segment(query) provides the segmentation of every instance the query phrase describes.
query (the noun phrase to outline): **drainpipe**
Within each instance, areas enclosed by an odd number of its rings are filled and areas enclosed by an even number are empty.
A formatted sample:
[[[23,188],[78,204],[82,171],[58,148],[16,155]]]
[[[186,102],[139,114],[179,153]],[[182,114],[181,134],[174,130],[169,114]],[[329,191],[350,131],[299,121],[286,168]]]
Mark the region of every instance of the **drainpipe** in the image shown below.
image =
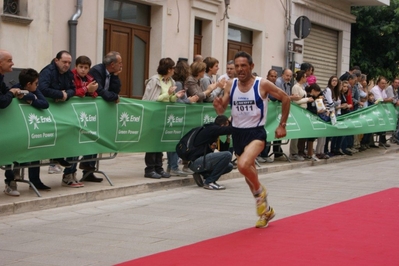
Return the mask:
[[[289,66],[290,61],[293,61],[293,57],[291,52],[290,52],[288,48],[288,44],[291,40],[291,26],[292,8],[292,0],[286,0],[286,23],[288,24],[286,30],[286,44],[285,42],[286,48],[286,57],[285,68],[288,68]]]
[[[69,51],[72,57],[72,62],[75,62],[76,56],[76,52],[77,32],[77,28],[78,20],[80,17],[82,13],[83,4],[83,0],[77,0],[77,3],[76,12],[71,18],[68,22],[69,28]]]

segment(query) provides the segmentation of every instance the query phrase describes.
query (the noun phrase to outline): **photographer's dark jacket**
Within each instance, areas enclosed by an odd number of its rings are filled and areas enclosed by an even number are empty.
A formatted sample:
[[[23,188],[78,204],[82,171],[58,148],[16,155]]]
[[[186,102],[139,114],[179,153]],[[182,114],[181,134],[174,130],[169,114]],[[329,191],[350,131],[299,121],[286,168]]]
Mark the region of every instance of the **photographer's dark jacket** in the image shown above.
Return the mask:
[[[194,141],[195,151],[190,159],[192,161],[196,160],[197,159],[205,154],[211,153],[214,151],[210,148],[212,144],[217,142],[219,136],[224,135],[230,135],[232,132],[232,127],[230,126],[220,126],[214,123],[208,123],[210,124],[205,124],[203,129],[198,133]]]

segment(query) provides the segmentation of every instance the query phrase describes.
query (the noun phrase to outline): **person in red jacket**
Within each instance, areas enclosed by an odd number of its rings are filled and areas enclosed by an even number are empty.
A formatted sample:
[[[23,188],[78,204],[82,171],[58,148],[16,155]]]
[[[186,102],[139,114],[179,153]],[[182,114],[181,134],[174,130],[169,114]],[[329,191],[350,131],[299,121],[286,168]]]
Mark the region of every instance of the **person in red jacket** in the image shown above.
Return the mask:
[[[98,95],[97,91],[98,85],[97,83],[92,76],[88,73],[90,69],[91,65],[91,59],[86,56],[79,56],[76,60],[76,62],[75,69],[71,70],[74,75],[74,82],[76,87],[76,91],[75,95],[81,97],[90,96],[94,98],[96,98]]]
[[[75,96],[83,97],[87,96],[95,98],[98,96],[97,92],[98,84],[90,74],[88,74],[91,66],[91,61],[89,57],[85,56],[79,56],[75,62],[75,69],[72,70],[74,80],[75,88],[76,86]],[[76,180],[77,164],[73,163],[71,167],[64,169],[63,181],[63,186],[74,188],[84,187],[84,184]],[[78,157],[67,158],[67,161],[74,161],[78,160]],[[75,182],[70,181],[75,179]]]

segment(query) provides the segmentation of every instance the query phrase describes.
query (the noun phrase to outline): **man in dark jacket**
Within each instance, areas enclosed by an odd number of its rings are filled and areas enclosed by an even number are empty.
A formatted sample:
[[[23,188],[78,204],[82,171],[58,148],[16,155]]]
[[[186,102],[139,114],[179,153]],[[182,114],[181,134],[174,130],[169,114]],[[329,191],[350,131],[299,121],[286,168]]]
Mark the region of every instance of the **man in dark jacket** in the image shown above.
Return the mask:
[[[3,109],[10,105],[14,97],[20,96],[19,91],[21,90],[17,88],[9,89],[4,82],[4,74],[12,71],[12,67],[14,64],[12,60],[12,55],[7,51],[0,49],[0,109]],[[17,189],[17,184],[14,179],[14,175],[11,170],[11,176],[6,175],[5,184],[5,188],[4,193],[11,196],[19,196],[20,194]]]
[[[217,146],[218,137],[222,135],[229,135],[232,133],[232,129],[230,125],[227,117],[223,115],[216,116],[215,123],[206,124],[202,130],[195,136],[194,143],[195,151],[191,157],[189,167],[194,173],[194,177],[198,186],[203,182],[203,187],[206,189],[215,190],[220,190],[225,189],[225,187],[216,183],[220,176],[230,172],[233,168],[233,164],[231,163],[232,155],[230,151],[213,152]],[[206,179],[203,181],[201,175]]]
[[[45,67],[40,71],[38,88],[42,93],[45,97],[54,99],[55,102],[64,102],[68,100],[75,95],[76,87],[75,89],[73,74],[70,69],[72,58],[71,54],[68,51],[62,50],[57,53],[56,57],[52,60],[50,64]],[[79,183],[76,179],[64,174],[62,180],[62,186],[72,187],[78,183]],[[68,168],[72,165],[63,158],[58,158],[53,160],[63,166]]]
[[[11,103],[13,98],[18,95],[19,89],[15,88],[9,90],[4,82],[4,74],[8,72],[12,72],[12,66],[14,65],[11,54],[7,51],[3,50],[0,49],[0,109],[4,109],[5,108]]]
[[[103,59],[103,63],[95,65],[90,69],[89,73],[94,79],[98,85],[97,91],[98,95],[102,97],[105,101],[119,103],[119,94],[121,87],[121,83],[118,75],[122,70],[122,59],[120,53],[114,51],[110,51]],[[96,161],[89,161],[80,163],[79,168],[83,170],[83,180],[93,182],[101,182],[103,179],[95,176],[92,171],[95,171],[96,167]],[[86,155],[81,159],[92,159],[98,157],[94,154],[92,155]]]
[[[121,82],[118,75],[122,70],[122,59],[120,53],[113,51],[111,51],[104,57],[103,62],[92,67],[89,72],[94,78],[98,84],[98,88],[97,91],[98,95],[102,97],[105,101],[119,103],[119,95],[121,86]]]
[[[71,63],[72,58],[69,52],[64,50],[57,53],[56,57],[53,59],[51,63],[42,69],[40,73],[39,84],[38,86],[41,91],[45,97],[53,98],[56,102],[66,101],[75,95],[75,86],[73,82],[73,74],[70,69]]]

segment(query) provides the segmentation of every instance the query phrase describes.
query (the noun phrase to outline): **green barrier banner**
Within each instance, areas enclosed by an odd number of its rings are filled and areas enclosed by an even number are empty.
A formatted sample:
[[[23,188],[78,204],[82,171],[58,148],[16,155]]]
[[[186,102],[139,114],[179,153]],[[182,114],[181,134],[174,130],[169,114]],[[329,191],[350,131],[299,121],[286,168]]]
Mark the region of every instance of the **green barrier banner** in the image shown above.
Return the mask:
[[[176,144],[184,134],[194,127],[214,121],[217,116],[211,104],[191,104],[151,102],[126,98],[122,98],[119,104],[106,102],[101,98],[82,98],[74,97],[68,101],[55,103],[51,99],[49,109],[39,110],[15,98],[6,109],[0,110],[1,123],[0,138],[0,166],[14,162],[25,162],[53,158],[68,157],[91,154],[114,152],[153,152],[174,151]],[[337,118],[338,122],[334,126],[292,103],[290,113],[287,123],[287,139],[314,137],[351,135],[395,130],[398,113],[392,104],[378,104]],[[281,114],[281,104],[277,102],[269,102],[267,130],[269,142],[274,139],[274,129],[278,126]],[[230,115],[228,110],[225,115]]]
[[[395,130],[396,128],[398,113],[397,109],[390,103],[383,104],[381,103],[337,117],[337,122],[334,126],[329,122],[322,121],[322,119],[297,105],[292,103],[290,109],[290,114],[286,125],[287,135],[286,139],[313,138],[321,137],[344,136],[390,131]],[[274,131],[280,122],[281,110],[281,103],[269,102],[266,130],[268,134],[268,141],[274,140]]]

